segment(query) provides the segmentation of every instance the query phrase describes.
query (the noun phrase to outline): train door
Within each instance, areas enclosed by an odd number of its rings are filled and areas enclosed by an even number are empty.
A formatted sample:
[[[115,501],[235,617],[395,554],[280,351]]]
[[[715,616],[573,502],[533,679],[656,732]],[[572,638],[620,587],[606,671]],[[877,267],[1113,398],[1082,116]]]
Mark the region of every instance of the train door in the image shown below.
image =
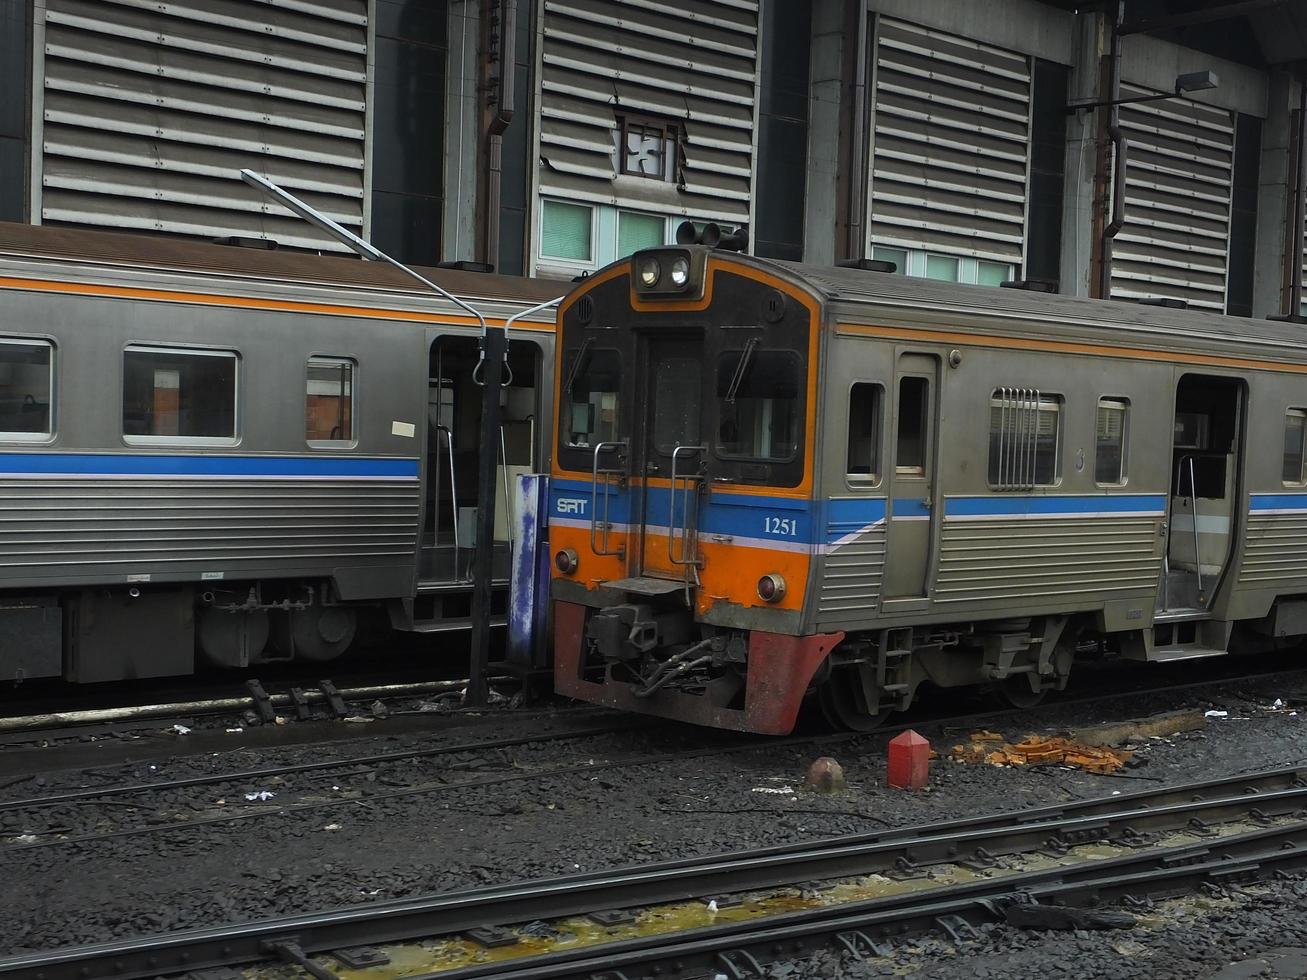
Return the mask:
[[[475,548],[479,460],[483,441],[481,421],[481,388],[472,376],[479,358],[479,340],[473,336],[435,336],[429,351],[426,479],[420,572],[423,584],[468,582]],[[537,409],[540,350],[535,342],[511,339],[506,363],[512,376],[501,394],[501,430],[493,435],[497,464],[493,575],[496,582],[507,579],[511,541],[513,484],[517,474],[533,471],[538,457]]]
[[[921,598],[926,595],[930,555],[933,537],[933,505],[936,432],[936,387],[938,383],[938,360],[932,355],[905,353],[898,356],[894,393],[892,432],[893,459],[889,468],[889,502],[883,599]]]
[[[683,580],[698,558],[695,540],[699,493],[707,452],[703,429],[704,352],[702,338],[692,336],[648,338],[646,358],[643,437],[640,441],[641,464],[636,472],[643,475],[643,516],[638,575]]]
[[[1232,378],[1187,374],[1177,384],[1170,469],[1165,559],[1156,609],[1163,619],[1205,618],[1230,557],[1238,527],[1237,494],[1243,396],[1243,382]]]

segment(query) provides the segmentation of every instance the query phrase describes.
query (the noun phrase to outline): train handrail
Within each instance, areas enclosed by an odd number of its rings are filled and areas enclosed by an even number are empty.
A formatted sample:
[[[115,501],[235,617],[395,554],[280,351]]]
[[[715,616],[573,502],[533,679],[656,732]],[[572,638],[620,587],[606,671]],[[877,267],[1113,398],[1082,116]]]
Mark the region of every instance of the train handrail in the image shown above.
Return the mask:
[[[628,443],[624,440],[618,441],[602,441],[596,444],[593,457],[590,516],[591,514],[590,543],[592,552],[598,557],[623,557],[625,553],[624,545],[609,551],[609,534],[611,526],[609,520],[611,494],[609,476],[616,475],[623,478],[626,474],[625,468],[601,470],[599,464],[600,455],[604,452],[619,452],[619,459],[624,459],[624,452]],[[602,521],[599,518],[598,500],[599,494],[598,489],[601,473],[604,477],[604,489],[603,498],[604,504]],[[598,544],[598,526],[602,523],[603,547]]]
[[[1197,586],[1200,597],[1203,590],[1201,566],[1201,559],[1196,490],[1195,459],[1194,454],[1185,454],[1179,458],[1177,470],[1177,489],[1181,487],[1180,480],[1183,474],[1184,466],[1187,461],[1190,484],[1190,501],[1195,553],[1194,558],[1194,565],[1197,578]]]
[[[704,564],[697,553],[697,519],[692,529],[690,519],[690,491],[693,484],[701,483],[704,478],[702,474],[678,474],[678,460],[682,453],[706,453],[706,446],[684,446],[678,444],[672,451],[671,462],[668,537],[668,560],[675,565],[696,568]],[[683,499],[684,522],[680,526],[680,555],[678,558],[675,547],[677,523],[676,518],[677,481],[684,482]]]
[[[454,458],[454,443],[451,429],[443,424],[437,424],[437,456],[439,449],[439,433],[443,432],[446,437],[449,459],[452,522],[454,535],[455,568],[457,571],[458,556],[461,549],[461,544],[458,523],[458,512],[457,491]]]

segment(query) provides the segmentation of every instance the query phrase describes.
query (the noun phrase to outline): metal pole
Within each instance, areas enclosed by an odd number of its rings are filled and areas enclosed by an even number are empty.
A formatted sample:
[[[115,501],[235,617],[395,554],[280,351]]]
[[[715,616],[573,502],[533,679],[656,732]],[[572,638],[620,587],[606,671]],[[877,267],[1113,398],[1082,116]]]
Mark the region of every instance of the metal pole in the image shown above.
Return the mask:
[[[1293,227],[1288,252],[1290,259],[1286,264],[1289,269],[1289,308],[1283,312],[1291,316],[1299,316],[1302,312],[1303,291],[1304,223],[1307,216],[1307,71],[1300,80],[1300,93],[1297,125],[1295,186],[1292,216]]]
[[[507,345],[503,329],[489,329],[484,336],[481,365],[482,398],[481,403],[481,432],[479,462],[476,537],[472,568],[473,589],[471,606],[472,644],[469,678],[464,703],[471,706],[483,706],[488,700],[487,674],[491,621],[497,451],[497,436],[501,420],[500,401],[501,383]]]

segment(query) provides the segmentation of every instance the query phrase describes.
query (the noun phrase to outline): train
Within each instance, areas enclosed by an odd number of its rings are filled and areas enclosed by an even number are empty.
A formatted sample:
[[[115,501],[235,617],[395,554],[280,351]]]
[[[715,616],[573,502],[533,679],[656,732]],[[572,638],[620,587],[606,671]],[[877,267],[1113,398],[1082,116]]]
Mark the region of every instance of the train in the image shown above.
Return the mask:
[[[1076,298],[1032,289],[960,285],[906,277],[865,261],[830,267],[764,260],[695,243],[688,234],[680,245],[644,250],[590,275],[560,305],[549,520],[555,687],[570,698],[721,728],[783,735],[808,704],[841,729],[870,730],[910,704],[924,687],[988,686],[1019,707],[1066,686],[1075,663],[1088,654],[1155,663],[1273,649],[1307,636],[1307,355],[1299,326],[1149,303]]]
[[[277,660],[325,661],[341,654],[361,631],[396,629],[436,634],[470,627],[480,429],[479,325],[461,309],[382,264],[277,250],[255,241],[203,243],[103,232],[0,223],[0,657],[0,679],[60,678],[80,683],[190,674],[200,661],[235,668]],[[513,476],[544,466],[553,393],[554,314],[551,309],[512,324],[497,462],[503,485],[492,547],[496,617],[506,614]],[[433,269],[424,274],[484,313],[492,329],[562,292],[558,284],[458,269]]]

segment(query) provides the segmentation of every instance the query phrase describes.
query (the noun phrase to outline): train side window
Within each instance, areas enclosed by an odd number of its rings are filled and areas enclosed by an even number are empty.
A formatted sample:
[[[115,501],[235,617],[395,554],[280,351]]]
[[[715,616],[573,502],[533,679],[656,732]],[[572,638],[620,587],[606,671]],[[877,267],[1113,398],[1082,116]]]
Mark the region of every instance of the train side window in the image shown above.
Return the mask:
[[[129,444],[233,445],[237,440],[236,403],[238,357],[236,352],[133,345],[123,351],[123,440]]]
[[[870,485],[878,482],[880,472],[879,445],[883,392],[883,388],[879,383],[857,382],[850,387],[848,407],[848,435],[846,461],[846,479],[849,484]]]
[[[356,363],[350,358],[314,356],[307,360],[305,424],[306,442],[312,448],[329,448],[353,445],[354,397]]]
[[[1033,388],[994,388],[990,401],[988,482],[994,490],[1024,490],[1056,485],[1060,478],[1061,396],[1042,393]]]
[[[45,341],[0,339],[0,439],[7,441],[45,441],[52,435],[53,345]]]
[[[1304,437],[1307,432],[1307,410],[1292,408],[1286,411],[1282,479],[1286,484],[1302,484],[1304,480]]]
[[[1126,481],[1126,460],[1128,437],[1128,401],[1120,398],[1100,398],[1097,409],[1096,428],[1095,482],[1101,485],[1123,485]]]
[[[925,457],[927,442],[927,414],[928,382],[926,378],[906,376],[900,379],[895,467],[897,473],[908,475],[923,475],[925,471]]]

